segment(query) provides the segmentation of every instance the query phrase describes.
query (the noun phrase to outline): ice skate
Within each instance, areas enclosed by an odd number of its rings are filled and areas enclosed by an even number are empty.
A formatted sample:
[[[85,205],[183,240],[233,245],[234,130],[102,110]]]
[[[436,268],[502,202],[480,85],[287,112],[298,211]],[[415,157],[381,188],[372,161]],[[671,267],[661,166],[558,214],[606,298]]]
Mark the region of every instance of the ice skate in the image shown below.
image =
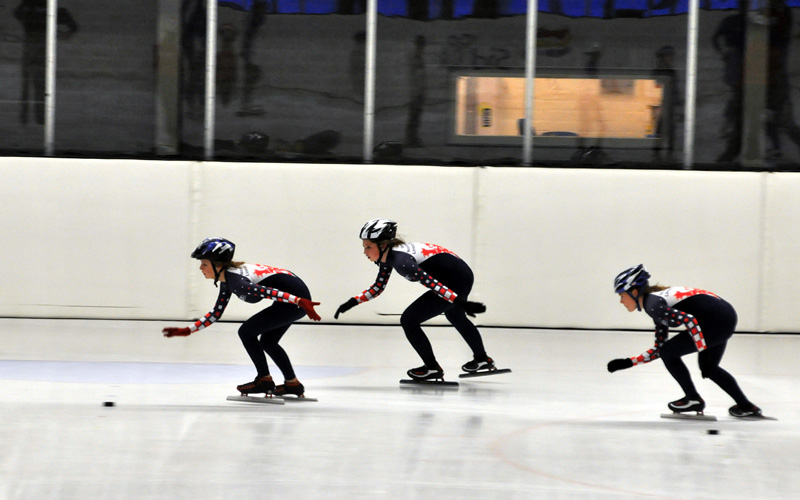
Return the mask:
[[[461,366],[464,372],[471,373],[477,372],[482,370],[487,371],[496,369],[494,361],[491,357],[486,356],[482,358],[475,358]]]
[[[747,420],[778,420],[773,417],[764,416],[761,409],[752,403],[748,406],[735,405],[729,408],[729,414],[734,417]]]
[[[482,358],[475,358],[462,365],[462,370],[466,373],[459,374],[459,378],[475,377],[480,376],[493,375],[512,372],[510,369],[498,369],[495,365],[494,360],[490,357],[486,356]]]
[[[251,382],[237,386],[240,395],[227,397],[227,401],[250,402],[268,404],[276,404],[280,405],[284,404],[283,398],[273,396],[275,389],[274,381],[270,380],[266,377],[257,377]],[[260,394],[261,392],[265,396],[252,396],[249,394]]]
[[[314,402],[318,399],[305,397],[304,388],[303,383],[291,384],[285,384],[287,383],[276,386],[275,391],[275,395],[282,398],[286,401],[301,401]]]
[[[231,401],[253,403],[265,404],[280,405],[285,405],[285,400],[281,397],[273,397],[271,394],[263,396],[251,396],[245,395],[227,396],[226,400]]]
[[[411,379],[416,380],[443,380],[444,371],[440,367],[434,368],[430,368],[424,365],[417,368],[408,369],[407,373]]]
[[[410,379],[403,379],[399,382],[402,384],[421,384],[447,386],[457,386],[458,382],[448,382],[444,381],[444,373],[441,367],[431,368],[424,365],[417,368],[413,368],[407,371],[407,373]]]
[[[705,415],[703,411],[705,408],[705,403],[703,399],[699,397],[690,398],[684,397],[685,398],[668,403],[668,408],[674,412],[671,414],[662,414],[661,418],[677,418],[684,419],[707,420],[716,420],[716,417],[712,415]],[[690,414],[690,412],[695,412],[695,414]]]
[[[276,387],[274,381],[267,379],[267,375],[263,377],[257,377],[251,382],[243,384],[237,386],[237,390],[243,395],[263,393],[267,396],[271,396],[274,392]]]

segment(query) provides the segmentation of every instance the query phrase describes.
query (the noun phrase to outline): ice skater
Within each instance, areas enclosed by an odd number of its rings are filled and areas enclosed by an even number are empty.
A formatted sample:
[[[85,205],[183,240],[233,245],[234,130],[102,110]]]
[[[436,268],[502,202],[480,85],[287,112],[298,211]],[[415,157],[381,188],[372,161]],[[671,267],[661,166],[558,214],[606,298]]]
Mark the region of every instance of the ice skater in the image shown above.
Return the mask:
[[[251,264],[233,261],[235,245],[225,238],[207,238],[201,242],[191,254],[192,258],[200,260],[200,270],[206,279],[213,279],[215,287],[219,281],[219,294],[213,309],[189,327],[167,327],[162,330],[165,337],[186,336],[210,326],[221,317],[233,294],[248,303],[256,303],[266,298],[275,301],[272,305],[252,316],[241,325],[238,334],[257,371],[254,381],[237,386],[241,394],[261,393],[278,395],[291,394],[300,397],[304,395],[304,386],[297,378],[288,355],[278,343],[292,324],[306,315],[314,321],[319,321],[320,317],[313,308],[320,302],[312,302],[310,293],[304,282],[290,271],[260,264]],[[283,373],[285,383],[276,387],[269,370],[265,351]]]
[[[486,353],[480,333],[467,316],[485,312],[484,304],[466,300],[474,283],[473,272],[465,262],[450,250],[430,243],[406,243],[397,237],[397,223],[391,220],[378,218],[366,222],[360,232],[365,256],[380,267],[374,284],[358,296],[350,298],[337,309],[334,318],[356,306],[375,298],[383,292],[393,270],[410,281],[419,282],[429,290],[409,305],[402,314],[400,322],[407,338],[425,365],[406,371],[413,380],[442,380],[444,373],[435,356],[429,340],[421,328],[422,323],[442,313],[461,335],[472,351],[474,358],[461,367],[466,373],[495,370],[494,361]]]
[[[761,416],[762,411],[747,398],[732,375],[719,366],[727,345],[734,332],[737,322],[737,314],[730,304],[715,294],[701,289],[650,285],[648,281],[651,276],[643,264],[624,270],[615,278],[614,289],[629,312],[644,310],[655,322],[655,346],[639,356],[612,360],[607,367],[609,372],[625,369],[661,358],[669,372],[684,391],[684,398],[668,403],[668,407],[675,413],[694,412],[701,414],[706,404],[695,388],[689,372],[680,357],[698,351],[698,362],[703,378],[709,378],[733,398],[736,404],[729,409],[730,416],[739,417]],[[682,327],[686,329],[668,340],[669,327]]]

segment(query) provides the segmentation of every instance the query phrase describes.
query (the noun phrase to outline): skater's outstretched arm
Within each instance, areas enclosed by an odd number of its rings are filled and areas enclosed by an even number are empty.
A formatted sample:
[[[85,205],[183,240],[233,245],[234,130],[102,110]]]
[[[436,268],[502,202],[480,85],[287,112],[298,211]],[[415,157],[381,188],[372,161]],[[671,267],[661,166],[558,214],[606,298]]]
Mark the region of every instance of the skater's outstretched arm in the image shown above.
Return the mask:
[[[702,329],[694,316],[683,311],[673,308],[668,308],[666,313],[668,316],[670,324],[674,326],[684,326],[691,336],[697,348],[698,352],[705,350],[707,347]]]
[[[187,336],[195,332],[210,326],[220,318],[228,304],[231,296],[230,288],[223,282],[220,287],[218,298],[213,309],[206,314],[203,318],[197,321],[189,327],[180,328],[168,327],[161,330],[165,337],[182,336]]]
[[[666,330],[670,327],[683,327],[687,329],[699,351],[703,351],[707,348],[701,327],[693,315],[673,307],[669,307],[663,298],[651,295],[648,298],[645,304],[645,310],[653,319],[657,327],[661,326],[665,330],[662,343],[666,340]],[[659,336],[657,331],[657,348],[660,348],[658,341]]]
[[[379,296],[384,290],[392,272],[392,267],[386,263],[379,263],[379,271],[376,280],[372,286],[357,296],[349,299],[344,303],[340,305],[333,318],[338,319],[339,315],[362,303],[373,299]]]
[[[314,309],[314,305],[319,305],[319,302],[313,302],[309,299],[300,297],[276,288],[264,286],[258,283],[254,283],[238,273],[226,273],[226,284],[238,297],[247,302],[257,302],[263,299],[268,299],[273,301],[293,304],[303,309],[309,318],[315,321],[319,321],[321,319]],[[260,266],[265,269],[277,269],[264,266]],[[283,271],[287,274],[291,274],[289,271]]]
[[[607,366],[608,371],[612,373],[619,370],[630,368],[637,365],[644,364],[659,358],[659,350],[666,340],[668,336],[669,330],[666,325],[657,324],[655,334],[656,338],[654,347],[635,357],[616,359],[609,362]]]
[[[655,295],[648,295],[644,303],[644,309],[648,315],[652,317],[656,327],[654,347],[638,356],[629,359],[630,364],[625,360],[614,360],[607,365],[610,372],[650,362],[660,357],[659,351],[668,338],[670,327],[685,327],[693,339],[699,352],[707,348],[699,323],[693,315],[675,308],[668,306],[666,300]]]

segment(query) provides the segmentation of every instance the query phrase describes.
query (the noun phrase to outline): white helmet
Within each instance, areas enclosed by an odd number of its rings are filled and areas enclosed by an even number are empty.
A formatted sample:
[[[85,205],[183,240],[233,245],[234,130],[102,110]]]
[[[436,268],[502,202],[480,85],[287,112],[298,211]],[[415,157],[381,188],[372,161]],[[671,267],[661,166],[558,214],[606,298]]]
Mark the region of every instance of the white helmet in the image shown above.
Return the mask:
[[[382,218],[378,218],[366,222],[361,229],[359,237],[363,240],[382,241],[390,240],[395,238],[397,230],[397,223],[391,220]]]

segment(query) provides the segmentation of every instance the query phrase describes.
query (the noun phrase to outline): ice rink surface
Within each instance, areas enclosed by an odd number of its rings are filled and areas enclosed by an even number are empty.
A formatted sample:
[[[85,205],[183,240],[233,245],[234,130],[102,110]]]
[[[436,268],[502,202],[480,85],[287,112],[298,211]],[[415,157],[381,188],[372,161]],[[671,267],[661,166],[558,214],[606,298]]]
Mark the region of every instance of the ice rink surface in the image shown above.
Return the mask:
[[[609,375],[605,368],[608,359],[639,354],[653,345],[653,336],[645,332],[566,331],[483,328],[488,353],[512,374],[458,380],[459,366],[471,356],[455,330],[439,326],[426,329],[448,379],[462,382],[457,389],[407,388],[397,384],[407,369],[421,364],[398,326],[294,325],[283,341],[313,402],[269,406],[225,401],[238,384],[252,379],[255,374],[236,334],[237,323],[221,323],[187,338],[162,338],[160,328],[181,322],[0,319],[0,499],[237,499],[482,499],[800,499],[800,373],[798,336],[736,334],[721,365],[734,374],[747,395],[778,421],[740,421],[726,415],[732,401],[710,381],[700,379],[694,354],[685,359],[716,423],[661,419],[666,403],[683,395],[659,361]]]

